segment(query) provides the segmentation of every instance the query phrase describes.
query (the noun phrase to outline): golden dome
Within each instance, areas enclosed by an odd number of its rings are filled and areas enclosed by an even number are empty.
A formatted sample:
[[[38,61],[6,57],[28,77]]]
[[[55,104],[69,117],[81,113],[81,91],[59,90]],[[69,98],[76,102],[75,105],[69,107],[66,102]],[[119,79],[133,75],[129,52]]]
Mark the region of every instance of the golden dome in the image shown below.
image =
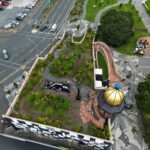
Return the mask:
[[[105,90],[104,95],[104,99],[107,104],[113,106],[117,106],[121,104],[121,103],[124,99],[124,95],[122,90],[120,89],[118,89],[113,87],[109,87]]]

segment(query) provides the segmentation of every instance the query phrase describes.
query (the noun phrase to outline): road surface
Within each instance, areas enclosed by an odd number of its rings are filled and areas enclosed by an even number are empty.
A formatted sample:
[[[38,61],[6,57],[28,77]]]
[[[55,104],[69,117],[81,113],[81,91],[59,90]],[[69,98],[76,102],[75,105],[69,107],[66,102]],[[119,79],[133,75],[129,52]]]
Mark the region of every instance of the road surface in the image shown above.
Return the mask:
[[[40,143],[33,141],[27,141],[23,139],[17,139],[16,137],[16,139],[8,137],[7,135],[7,137],[3,136],[0,135],[0,150],[59,150],[61,149],[54,146],[47,145],[42,143]]]
[[[14,34],[0,36],[0,46],[1,44],[0,53],[1,53],[0,58],[0,111],[0,116],[5,113],[5,112],[8,107],[8,103],[5,98],[5,94],[3,90],[4,85],[6,85],[10,83],[20,75],[21,75],[23,71],[28,70],[29,70],[33,63],[37,55],[43,56],[48,53],[49,49],[45,49],[55,38],[57,38],[56,33],[51,33],[51,28],[53,24],[57,24],[57,28],[56,31],[59,31],[62,26],[66,23],[67,19],[66,19],[72,6],[73,6],[74,1],[70,0],[58,0],[55,7],[52,10],[47,20],[45,21],[49,21],[48,30],[47,28],[44,32],[40,32],[32,33],[32,24],[38,19],[39,21],[40,17],[42,17],[41,13],[43,10],[47,5],[47,0],[44,0],[44,2],[41,6],[35,15],[29,22],[26,27],[25,27],[20,31]],[[3,59],[2,51],[3,49],[7,49],[10,57],[11,58],[7,61]]]

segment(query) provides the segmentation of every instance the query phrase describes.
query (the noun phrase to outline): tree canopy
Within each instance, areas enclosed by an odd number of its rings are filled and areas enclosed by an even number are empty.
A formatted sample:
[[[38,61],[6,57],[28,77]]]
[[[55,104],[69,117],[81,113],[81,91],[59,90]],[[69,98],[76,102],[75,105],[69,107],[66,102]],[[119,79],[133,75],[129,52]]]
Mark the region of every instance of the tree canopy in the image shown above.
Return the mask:
[[[128,42],[128,41],[133,34],[132,28],[133,28],[134,23],[132,13],[128,12],[113,10],[111,10],[106,13],[106,14],[102,16],[101,20],[101,24],[98,28],[97,34],[96,36],[96,40],[101,40],[114,47],[118,47]]]
[[[137,105],[140,110],[141,110],[143,117],[144,125],[146,134],[145,132],[145,139],[146,143],[150,144],[150,73],[145,79],[143,82],[139,83],[138,88],[138,94],[135,96],[137,101]]]

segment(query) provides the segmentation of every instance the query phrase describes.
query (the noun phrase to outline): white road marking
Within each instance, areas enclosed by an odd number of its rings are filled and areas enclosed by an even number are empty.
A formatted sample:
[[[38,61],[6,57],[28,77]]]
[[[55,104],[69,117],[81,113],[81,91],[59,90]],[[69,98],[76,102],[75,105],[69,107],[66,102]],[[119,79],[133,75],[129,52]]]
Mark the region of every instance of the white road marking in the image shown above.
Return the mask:
[[[4,66],[10,68],[15,69],[15,70],[19,68],[11,67],[13,66],[5,65],[0,63],[1,66]]]
[[[52,145],[45,144],[40,142],[35,141],[22,138],[10,135],[0,133],[1,136],[6,137],[13,139],[19,140],[20,141],[34,143],[40,145],[41,145],[52,148],[56,148],[60,150],[63,150],[60,148],[56,147]]]
[[[150,66],[138,66],[141,68],[150,68]]]
[[[1,61],[8,63],[13,64],[20,66],[22,66],[22,65],[9,61],[8,61],[1,59],[0,60]]]
[[[9,138],[18,140],[23,141],[25,142],[26,140],[22,138],[17,137],[5,134],[2,134],[0,133],[1,136],[8,137]]]

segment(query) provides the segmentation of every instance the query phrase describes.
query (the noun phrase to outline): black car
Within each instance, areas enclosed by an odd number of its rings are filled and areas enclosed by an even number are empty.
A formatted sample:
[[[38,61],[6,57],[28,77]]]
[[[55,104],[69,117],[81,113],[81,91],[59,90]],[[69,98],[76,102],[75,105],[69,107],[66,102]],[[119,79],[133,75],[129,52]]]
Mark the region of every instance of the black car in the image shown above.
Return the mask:
[[[40,29],[40,31],[43,31],[48,28],[47,25],[42,25]]]
[[[18,16],[17,15],[16,20],[21,21],[23,21],[24,18],[20,16]]]

